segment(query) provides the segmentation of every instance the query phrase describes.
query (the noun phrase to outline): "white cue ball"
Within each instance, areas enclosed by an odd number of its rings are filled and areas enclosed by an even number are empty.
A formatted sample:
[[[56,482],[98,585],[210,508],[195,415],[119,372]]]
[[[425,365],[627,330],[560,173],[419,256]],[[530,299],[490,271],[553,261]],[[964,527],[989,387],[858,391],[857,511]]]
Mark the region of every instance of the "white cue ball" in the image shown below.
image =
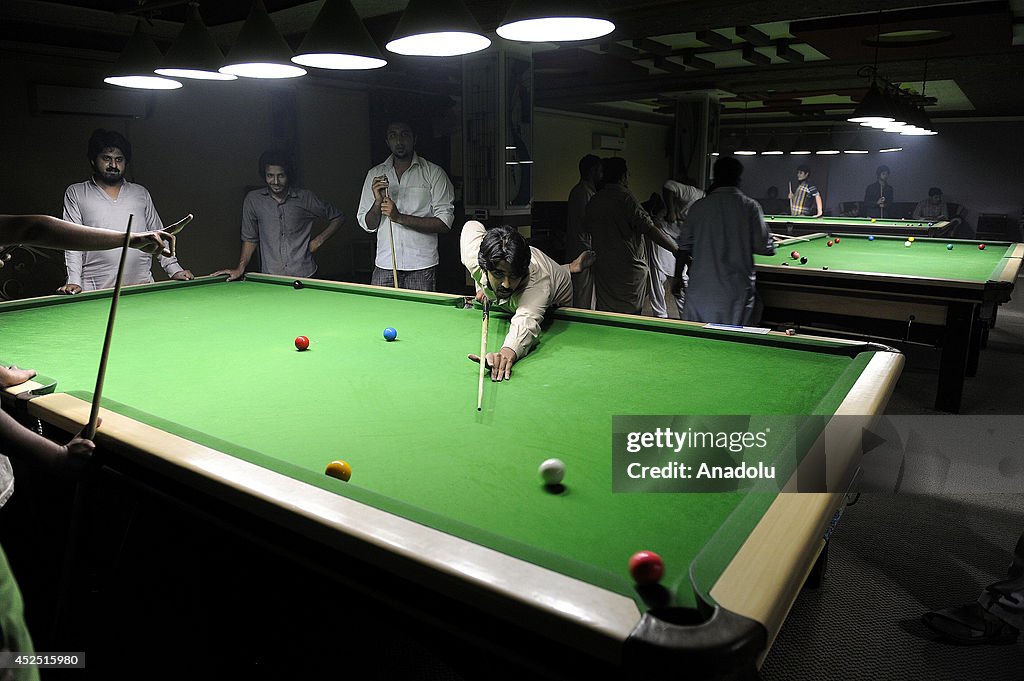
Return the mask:
[[[565,474],[565,465],[560,459],[552,458],[542,462],[539,468],[539,472],[543,480],[546,485],[555,485],[561,483]]]

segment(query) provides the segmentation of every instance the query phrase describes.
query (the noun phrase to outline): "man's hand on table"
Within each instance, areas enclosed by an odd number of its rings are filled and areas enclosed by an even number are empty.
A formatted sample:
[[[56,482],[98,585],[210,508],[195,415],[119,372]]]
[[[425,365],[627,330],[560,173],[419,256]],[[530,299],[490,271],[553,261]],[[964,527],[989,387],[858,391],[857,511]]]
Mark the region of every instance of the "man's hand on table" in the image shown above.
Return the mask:
[[[4,389],[10,387],[21,384],[36,376],[36,371],[29,369],[21,369],[13,365],[9,367],[0,365],[0,389]]]
[[[227,281],[234,281],[242,279],[244,275],[243,268],[236,268],[232,269],[222,269],[214,272],[209,276],[218,276],[227,274],[228,276]]]
[[[511,378],[511,367],[518,359],[517,354],[510,348],[506,347],[502,347],[498,353],[487,353],[484,358],[485,362],[485,367],[490,368],[492,381],[499,381]],[[469,354],[468,358],[475,362],[480,362],[480,356],[473,354]]]

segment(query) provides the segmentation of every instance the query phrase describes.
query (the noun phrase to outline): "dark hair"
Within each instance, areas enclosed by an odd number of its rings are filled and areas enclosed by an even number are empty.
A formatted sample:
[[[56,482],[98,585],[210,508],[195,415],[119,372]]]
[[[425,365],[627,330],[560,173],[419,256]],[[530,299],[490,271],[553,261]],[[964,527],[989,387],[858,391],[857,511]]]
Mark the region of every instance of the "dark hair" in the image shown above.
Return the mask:
[[[578,166],[580,176],[587,174],[593,168],[601,165],[602,162],[600,158],[592,154],[587,154],[580,159]]]
[[[88,144],[87,155],[88,160],[92,163],[103,150],[109,148],[119,148],[125,158],[126,162],[130,162],[132,155],[132,146],[120,132],[101,129],[96,129],[91,133]]]
[[[810,167],[804,164],[800,164],[802,165],[797,166],[796,171],[799,172],[806,172],[809,176],[811,171]]]
[[[941,196],[943,193],[941,189],[937,187],[931,187],[928,192],[928,197],[937,196]]]
[[[502,261],[509,264],[514,275],[519,276],[527,276],[531,259],[531,251],[525,239],[516,228],[506,225],[487,230],[482,240],[478,256],[478,264],[483,271],[488,272],[496,268]]]
[[[606,184],[619,182],[625,177],[628,171],[625,159],[618,157],[602,158],[603,178],[603,182]]]
[[[657,214],[666,209],[666,203],[660,194],[656,193],[651,193],[650,197],[644,202],[641,205],[651,217],[655,217]]]
[[[880,176],[883,172],[891,172],[888,166],[884,165],[880,165],[876,170],[876,177]]]
[[[713,187],[729,186],[734,187],[739,185],[740,179],[743,172],[743,165],[739,160],[731,156],[721,156],[715,163],[713,169]]]
[[[266,168],[271,165],[275,165],[283,167],[290,180],[293,174],[294,166],[291,155],[287,150],[277,149],[265,150],[260,156],[259,161],[259,174],[261,178],[265,178]]]

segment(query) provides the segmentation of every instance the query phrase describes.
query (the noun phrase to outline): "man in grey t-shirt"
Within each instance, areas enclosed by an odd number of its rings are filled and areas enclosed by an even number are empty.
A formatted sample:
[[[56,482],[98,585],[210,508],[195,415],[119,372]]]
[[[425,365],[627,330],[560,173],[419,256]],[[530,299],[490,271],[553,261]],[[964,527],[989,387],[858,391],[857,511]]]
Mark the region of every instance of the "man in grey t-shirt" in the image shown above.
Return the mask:
[[[93,175],[90,180],[69,186],[65,192],[63,218],[72,223],[123,232],[132,215],[132,232],[163,230],[163,224],[147,189],[141,185],[127,181],[124,176],[132,155],[132,146],[120,132],[97,129],[90,136],[87,153]],[[121,248],[98,251],[65,250],[67,281],[57,292],[71,294],[114,287],[121,254]],[[124,285],[152,283],[152,255],[132,249],[126,255]],[[176,256],[158,254],[160,265],[171,279],[190,280],[194,275],[179,264]]]
[[[262,273],[286,276],[312,277],[317,268],[313,255],[339,228],[345,219],[343,213],[311,191],[290,186],[290,177],[294,175],[293,165],[289,153],[279,150],[268,150],[261,155],[259,162],[260,173],[267,186],[247,193],[243,204],[241,234],[241,254],[236,268],[218,270],[214,275],[229,274],[228,281],[240,279],[258,247]],[[312,229],[315,218],[327,219],[328,225],[313,238]]]

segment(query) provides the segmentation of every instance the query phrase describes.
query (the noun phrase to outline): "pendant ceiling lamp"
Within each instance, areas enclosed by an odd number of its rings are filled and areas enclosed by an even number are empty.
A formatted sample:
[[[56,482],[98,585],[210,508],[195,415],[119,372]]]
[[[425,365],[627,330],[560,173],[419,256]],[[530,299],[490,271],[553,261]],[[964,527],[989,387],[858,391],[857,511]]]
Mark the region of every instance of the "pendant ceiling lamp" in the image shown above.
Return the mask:
[[[491,42],[482,32],[477,22],[461,0],[411,0],[399,21],[392,39],[386,46],[387,50],[403,55],[422,56],[454,56],[476,52],[487,48]]]
[[[765,148],[761,153],[761,155],[783,155],[784,153],[777,141],[776,137],[772,136],[769,140]]]
[[[498,35],[508,40],[532,42],[554,42],[588,40],[603,36],[613,31],[616,25],[593,6],[598,3],[576,0],[514,0],[504,20],[497,30]]]
[[[162,76],[209,80],[236,80],[236,76],[220,72],[219,68],[223,64],[224,56],[208,29],[202,21],[197,3],[190,3],[189,15],[181,31],[162,61],[162,66],[154,71]]]
[[[306,71],[291,62],[293,52],[273,23],[262,0],[255,0],[249,15],[244,23],[235,43],[230,50],[220,72],[237,76],[268,79],[291,78],[305,75]]]
[[[167,90],[183,87],[180,82],[154,74],[154,69],[159,66],[163,56],[153,40],[141,30],[140,20],[116,63],[104,79],[106,83],[118,86],[139,89]]]
[[[299,47],[297,53],[291,60],[297,64],[318,68],[344,70],[361,70],[379,68],[387,64],[359,16],[349,0],[326,0],[308,32]]]

